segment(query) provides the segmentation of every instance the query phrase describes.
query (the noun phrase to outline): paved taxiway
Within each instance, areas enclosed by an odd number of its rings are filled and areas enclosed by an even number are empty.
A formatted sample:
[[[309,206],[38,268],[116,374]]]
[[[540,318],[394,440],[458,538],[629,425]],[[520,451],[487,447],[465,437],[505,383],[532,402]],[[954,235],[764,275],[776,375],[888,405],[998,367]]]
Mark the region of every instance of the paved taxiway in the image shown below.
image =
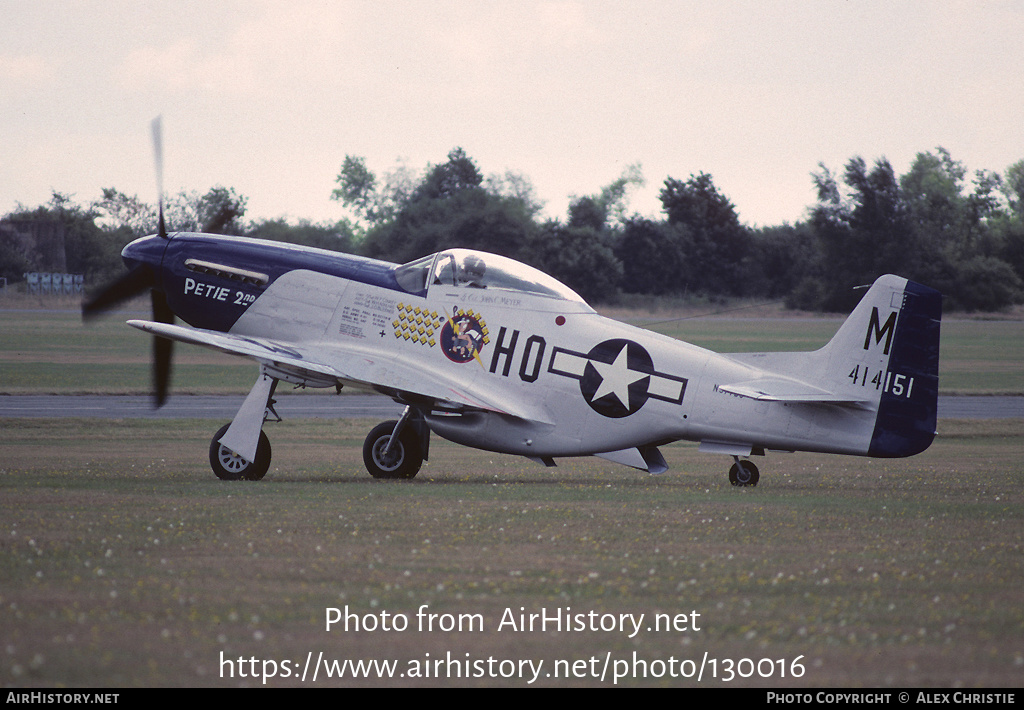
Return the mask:
[[[0,397],[0,417],[48,417],[127,418],[179,418],[232,419],[243,401],[244,396],[207,396],[181,395],[171,396],[162,408],[154,410],[149,396],[126,396],[10,395]],[[276,411],[284,418],[359,418],[384,419],[397,416],[401,411],[401,406],[382,396],[367,395],[293,394],[276,394]],[[939,418],[1024,418],[1024,396],[949,396],[939,398]]]
[[[154,409],[150,396],[112,396],[13,395],[0,397],[0,417],[45,417],[125,418],[172,419],[177,418],[232,419],[244,400],[244,396],[218,396],[172,395],[161,409]],[[386,397],[370,395],[347,395],[339,396],[311,394],[275,394],[275,409],[283,419],[320,418],[386,418],[399,415],[403,408]]]

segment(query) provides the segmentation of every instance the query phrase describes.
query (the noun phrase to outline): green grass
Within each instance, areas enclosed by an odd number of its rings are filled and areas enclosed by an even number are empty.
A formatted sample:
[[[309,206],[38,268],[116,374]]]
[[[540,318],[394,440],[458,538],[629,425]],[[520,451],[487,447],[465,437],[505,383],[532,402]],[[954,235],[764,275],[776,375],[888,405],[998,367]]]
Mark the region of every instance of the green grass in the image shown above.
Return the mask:
[[[119,394],[148,393],[151,389],[151,337],[125,324],[125,320],[141,314],[116,314],[85,325],[75,312],[19,311],[0,313],[0,393],[13,394]],[[175,351],[172,385],[175,392],[200,394],[245,393],[251,388],[257,370],[251,361],[180,343],[174,345]]]
[[[0,393],[147,393],[150,389],[150,337],[123,324],[127,316],[114,315],[84,326],[75,312],[21,311],[0,313]],[[945,394],[1024,394],[1024,321],[947,320],[943,323],[940,362],[940,393]],[[651,329],[720,352],[812,350],[824,345],[839,327],[841,319],[796,318],[742,319],[717,318],[688,320],[650,325]],[[248,361],[192,346],[176,344],[172,389],[177,393],[246,393],[251,386],[256,368]],[[642,326],[652,323],[634,315],[625,318]]]
[[[433,439],[430,461],[413,482],[375,481],[363,472],[359,447],[373,421],[302,421],[268,425],[275,459],[264,482],[218,482],[209,471],[205,453],[216,422],[197,420],[152,421],[30,420],[0,420],[0,496],[5,503],[0,538],[0,622],[4,637],[0,683],[24,687],[260,685],[258,680],[219,677],[220,657],[303,662],[308,651],[334,659],[399,659],[403,666],[429,658],[545,660],[547,673],[556,660],[649,660],[718,658],[718,679],[706,677],[698,685],[810,687],[1016,687],[1024,664],[1024,496],[1021,492],[1024,421],[941,421],[938,440],[926,453],[907,460],[876,460],[808,454],[773,455],[763,461],[760,487],[735,490],[725,480],[726,461],[681,444],[663,448],[672,471],[653,477],[597,459],[568,460],[551,470],[517,458],[466,449]],[[699,630],[671,631],[531,633],[497,628],[504,614],[568,608],[576,612],[698,614]],[[406,614],[413,628],[403,632],[325,630],[326,608],[347,606],[360,615]],[[726,658],[800,662],[804,676],[722,680]],[[444,633],[415,631],[416,611],[425,603],[434,614],[480,614],[484,630]],[[316,685],[527,685],[523,679],[321,680]],[[540,678],[538,685],[611,686],[611,680]],[[697,686],[696,679],[624,679],[620,684]],[[300,685],[296,679],[273,679],[268,686]]]

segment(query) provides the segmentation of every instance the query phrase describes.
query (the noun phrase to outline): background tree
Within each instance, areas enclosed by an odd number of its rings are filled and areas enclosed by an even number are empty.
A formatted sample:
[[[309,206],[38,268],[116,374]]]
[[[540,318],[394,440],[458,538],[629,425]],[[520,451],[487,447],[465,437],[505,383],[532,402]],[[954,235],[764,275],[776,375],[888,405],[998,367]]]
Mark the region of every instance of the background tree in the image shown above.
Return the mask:
[[[571,198],[569,212],[569,224],[579,226],[587,222],[596,229],[616,226],[627,220],[628,200],[629,193],[633,188],[643,187],[646,183],[640,164],[635,163],[627,166],[619,177],[607,185],[603,186],[598,193],[588,196]]]
[[[687,227],[635,216],[623,223],[621,235],[615,247],[615,254],[621,262],[623,274],[621,285],[623,292],[658,295],[683,294],[688,291],[690,276],[687,257],[693,250]]]
[[[540,226],[530,244],[519,255],[523,261],[540,269],[566,284],[590,303],[601,303],[614,299],[618,292],[623,275],[622,265],[609,244],[592,227],[565,225],[553,220]]]
[[[544,205],[542,201],[536,196],[535,188],[527,177],[519,173],[508,170],[503,174],[491,174],[484,180],[484,187],[491,195],[512,199],[521,203],[535,220],[542,210]]]
[[[702,172],[684,182],[668,177],[659,196],[670,227],[683,229],[686,236],[683,268],[686,274],[687,287],[690,291],[713,294],[745,295],[749,290],[744,278],[744,262],[750,254],[750,234],[740,222],[733,204],[717,190],[710,175]]]
[[[809,305],[816,306],[814,297],[806,304],[802,304],[799,298],[794,297],[801,283],[818,272],[818,247],[816,235],[808,222],[801,222],[794,225],[784,224],[780,226],[765,227],[750,231],[750,254],[744,273],[750,295],[774,299],[786,298],[791,308],[805,308]]]
[[[157,232],[157,210],[154,206],[139,199],[137,195],[129,196],[112,187],[102,189],[102,198],[92,203],[93,210],[97,213],[100,226],[109,230],[124,229],[137,237]]]
[[[295,244],[348,253],[353,250],[354,238],[354,230],[348,222],[342,221],[332,224],[317,224],[303,219],[294,224],[283,218],[272,220],[260,220],[249,225],[246,230],[246,235],[255,238]]]
[[[474,248],[511,257],[517,259],[530,243],[537,227],[533,219],[536,205],[518,196],[509,196],[492,193],[483,186],[483,177],[476,165],[460,147],[450,151],[447,162],[431,167],[403,201],[396,204],[394,216],[379,221],[368,229],[361,250],[368,256],[401,263],[450,247]]]
[[[620,176],[593,195],[571,198],[567,213],[567,223],[563,225],[556,220],[548,221],[538,232],[538,237],[521,258],[561,280],[590,302],[597,303],[614,301],[618,296],[623,275],[623,266],[615,247],[621,241],[622,226],[628,202],[628,191],[634,186],[642,185],[644,181],[639,165],[629,165]]]
[[[376,221],[380,216],[378,202],[377,179],[373,172],[367,167],[365,158],[350,155],[346,155],[339,173],[336,179],[338,186],[332,193],[332,199],[338,201],[354,210],[358,216],[371,222]]]
[[[1005,197],[1007,208],[992,219],[992,228],[996,236],[999,257],[1011,266],[1018,278],[1024,279],[1024,159],[1013,164],[1006,170],[1004,179],[1000,186],[1000,190]]]
[[[1024,160],[1020,160],[1007,168],[1001,187],[1007,201],[1010,213],[1015,217],[1024,218]]]
[[[31,222],[50,225],[63,235],[65,273],[83,274],[87,285],[109,281],[119,275],[121,270],[120,251],[133,236],[127,229],[102,230],[96,223],[97,213],[92,208],[79,205],[69,195],[54,191],[48,204],[32,209],[21,207],[6,218],[10,222]],[[22,252],[18,252],[7,268],[18,268],[17,258],[25,258],[21,265],[30,270],[52,270],[45,265],[37,263]],[[6,274],[11,280],[21,280],[23,271]]]
[[[12,216],[7,216],[4,220],[0,220],[0,277],[6,278],[8,283],[21,281],[25,273],[35,270],[31,250],[20,237],[17,227],[13,222]]]
[[[833,176],[824,166],[813,176],[818,192],[818,205],[814,208],[811,221],[818,238],[821,257],[818,282],[823,292],[819,308],[831,311],[848,311],[860,297],[853,287],[869,283],[883,273],[905,271],[910,255],[914,253],[911,230],[897,180],[889,162],[883,158],[869,171],[863,158],[855,157],[847,163],[844,173],[844,182],[848,189],[845,196]]]
[[[951,295],[954,300],[950,305],[957,310],[976,311],[995,311],[1002,310],[1021,299],[1022,281],[1009,264],[998,258],[978,255],[970,258],[960,265],[955,292]]]
[[[608,217],[607,207],[594,197],[582,197],[571,200],[568,210],[568,226],[575,228],[587,229],[598,232],[605,228]]]
[[[966,170],[962,164],[953,160],[948,152],[939,147],[938,154],[918,153],[909,171],[901,177],[900,183],[914,237],[913,244],[917,252],[913,265],[913,272],[905,274],[948,294],[955,286],[957,264],[966,258],[973,245],[976,235],[974,231],[979,222],[978,215],[971,213],[968,201],[963,194],[963,180]]]
[[[425,200],[434,200],[451,198],[465,191],[478,189],[483,181],[483,177],[473,160],[469,158],[460,146],[449,152],[447,161],[431,168],[409,198],[410,203]]]
[[[869,172],[863,158],[851,158],[844,172],[845,192],[824,165],[814,177],[819,192],[818,203],[812,214],[812,224],[819,241],[821,299],[818,306],[826,310],[847,311],[859,296],[852,291],[853,286],[870,283],[882,273],[895,273],[927,284],[943,292],[947,308],[975,310],[1007,307],[1021,298],[1020,279],[1000,256],[1006,252],[1007,236],[993,228],[1003,222],[1009,230],[998,194],[1002,181],[997,174],[979,170],[975,176],[973,191],[968,192],[964,182],[966,168],[941,147],[934,153],[919,153],[909,171],[897,181],[889,162],[879,158]],[[999,281],[999,286],[982,286],[986,280]]]
[[[934,153],[919,153],[910,169],[899,181],[914,235],[910,245],[916,251],[902,272],[909,277],[937,288],[945,294],[947,307],[981,310],[1004,308],[1019,298],[1021,279],[1002,258],[1007,234],[999,232],[998,223],[1005,221],[1000,191],[1002,180],[998,174],[982,170],[976,171],[970,191],[965,183],[966,167],[941,147]]]
[[[202,195],[197,191],[182,191],[165,200],[164,212],[168,231],[201,232],[234,235],[243,234],[246,226],[242,221],[246,208],[247,198],[236,193],[234,189],[221,186],[215,186]]]
[[[511,171],[487,178],[461,147],[450,150],[445,161],[416,172],[403,163],[378,178],[360,157],[345,155],[332,197],[351,211],[352,219],[333,224],[291,223],[283,219],[244,222],[247,199],[228,187],[216,186],[204,193],[183,191],[166,200],[165,214],[170,230],[241,234],[344,251],[352,250],[392,262],[402,262],[453,246],[496,252],[540,267],[594,302],[614,300],[620,291],[658,295],[696,294],[715,297],[785,298],[790,307],[846,312],[860,296],[852,289],[890,271],[940,289],[948,309],[999,309],[1024,301],[1024,159],[1008,167],[1004,176],[988,170],[976,170],[969,182],[967,168],[941,148],[918,154],[907,173],[898,178],[884,157],[869,166],[860,156],[850,159],[838,177],[821,164],[812,177],[819,194],[805,221],[751,230],[740,222],[736,208],[703,171],[683,181],[668,176],[660,193],[664,218],[627,217],[629,190],[644,183],[639,165],[629,165],[619,177],[593,194],[572,197],[564,220],[540,221],[541,205],[528,179]],[[64,239],[67,270],[85,274],[92,282],[112,279],[123,271],[119,256],[123,244],[156,230],[156,207],[111,187],[87,207],[56,191],[47,205],[32,209],[19,206],[0,227],[0,274],[14,280],[41,263],[50,246],[30,247],[26,240],[49,246],[57,235]]]
[[[245,226],[240,222],[246,211],[247,198],[237,194],[233,188],[226,188],[222,186],[217,186],[210,189],[201,199],[198,206],[198,210],[202,232],[220,234],[242,234]]]

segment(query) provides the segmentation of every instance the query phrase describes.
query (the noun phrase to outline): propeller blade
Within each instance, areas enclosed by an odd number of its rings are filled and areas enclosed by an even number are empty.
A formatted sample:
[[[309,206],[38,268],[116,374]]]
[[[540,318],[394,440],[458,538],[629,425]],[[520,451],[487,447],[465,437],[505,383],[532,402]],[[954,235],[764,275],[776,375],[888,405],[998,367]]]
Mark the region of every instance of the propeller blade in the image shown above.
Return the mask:
[[[164,218],[163,197],[164,192],[163,183],[163,152],[162,129],[162,116],[157,116],[151,123],[152,136],[154,152],[154,159],[158,192],[158,211],[159,215],[158,230],[158,235],[166,240],[168,237]]]
[[[174,324],[175,316],[159,283],[158,272],[147,262],[161,263],[164,246],[157,250],[150,237],[137,240],[126,246],[122,254],[126,264],[138,264],[134,269],[110,285],[82,307],[83,319],[89,320],[98,316],[120,303],[149,289],[151,296],[153,321]],[[153,381],[155,405],[160,408],[165,402],[168,395],[171,371],[173,340],[156,337],[153,343]],[[151,123],[158,191],[159,219],[158,236],[165,240],[169,239],[165,224],[163,204],[163,177],[162,118],[157,116]]]
[[[83,305],[82,310],[83,319],[92,319],[124,301],[155,287],[156,283],[155,274],[150,266],[143,264],[120,278],[107,287],[94,298]]]
[[[165,338],[154,337],[153,346],[153,374],[155,406],[159,408],[165,403],[168,395],[171,372],[173,345],[173,341]],[[162,291],[152,290],[153,319],[158,322],[173,324],[175,319],[174,313],[169,306]]]

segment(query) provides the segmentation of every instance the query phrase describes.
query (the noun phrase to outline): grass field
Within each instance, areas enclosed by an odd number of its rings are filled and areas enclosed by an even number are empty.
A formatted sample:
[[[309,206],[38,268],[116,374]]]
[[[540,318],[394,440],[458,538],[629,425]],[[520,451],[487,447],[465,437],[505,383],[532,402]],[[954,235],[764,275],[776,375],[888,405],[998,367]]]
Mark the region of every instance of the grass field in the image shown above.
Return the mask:
[[[528,685],[535,672],[512,662],[544,661],[534,685],[611,686],[616,671],[619,685],[836,687],[1017,687],[1024,669],[1024,500],[1021,492],[1024,421],[940,421],[940,436],[930,450],[912,459],[888,461],[804,454],[770,456],[762,465],[761,486],[750,490],[728,486],[723,457],[705,456],[688,444],[664,447],[672,471],[653,477],[595,459],[572,460],[555,469],[435,441],[430,462],[413,482],[381,482],[364,475],[358,451],[371,421],[301,421],[273,425],[274,465],[263,483],[219,482],[209,472],[204,453],[214,421],[5,420],[0,431],[0,488],[5,510],[0,536],[0,624],[4,639],[0,683],[19,686],[260,686],[259,673],[272,670],[297,674],[308,658],[397,661],[396,673],[424,672],[424,662],[454,659],[462,671],[512,676],[439,679],[447,664],[424,678],[318,678],[316,685]],[[640,630],[522,632],[500,623],[513,614],[549,613],[645,614]],[[326,629],[328,608],[347,609],[378,630]],[[453,631],[419,631],[416,613],[422,605]],[[653,630],[654,613],[675,621],[678,630]],[[267,686],[302,685],[296,677],[275,677]],[[404,618],[407,630],[380,630]]]

